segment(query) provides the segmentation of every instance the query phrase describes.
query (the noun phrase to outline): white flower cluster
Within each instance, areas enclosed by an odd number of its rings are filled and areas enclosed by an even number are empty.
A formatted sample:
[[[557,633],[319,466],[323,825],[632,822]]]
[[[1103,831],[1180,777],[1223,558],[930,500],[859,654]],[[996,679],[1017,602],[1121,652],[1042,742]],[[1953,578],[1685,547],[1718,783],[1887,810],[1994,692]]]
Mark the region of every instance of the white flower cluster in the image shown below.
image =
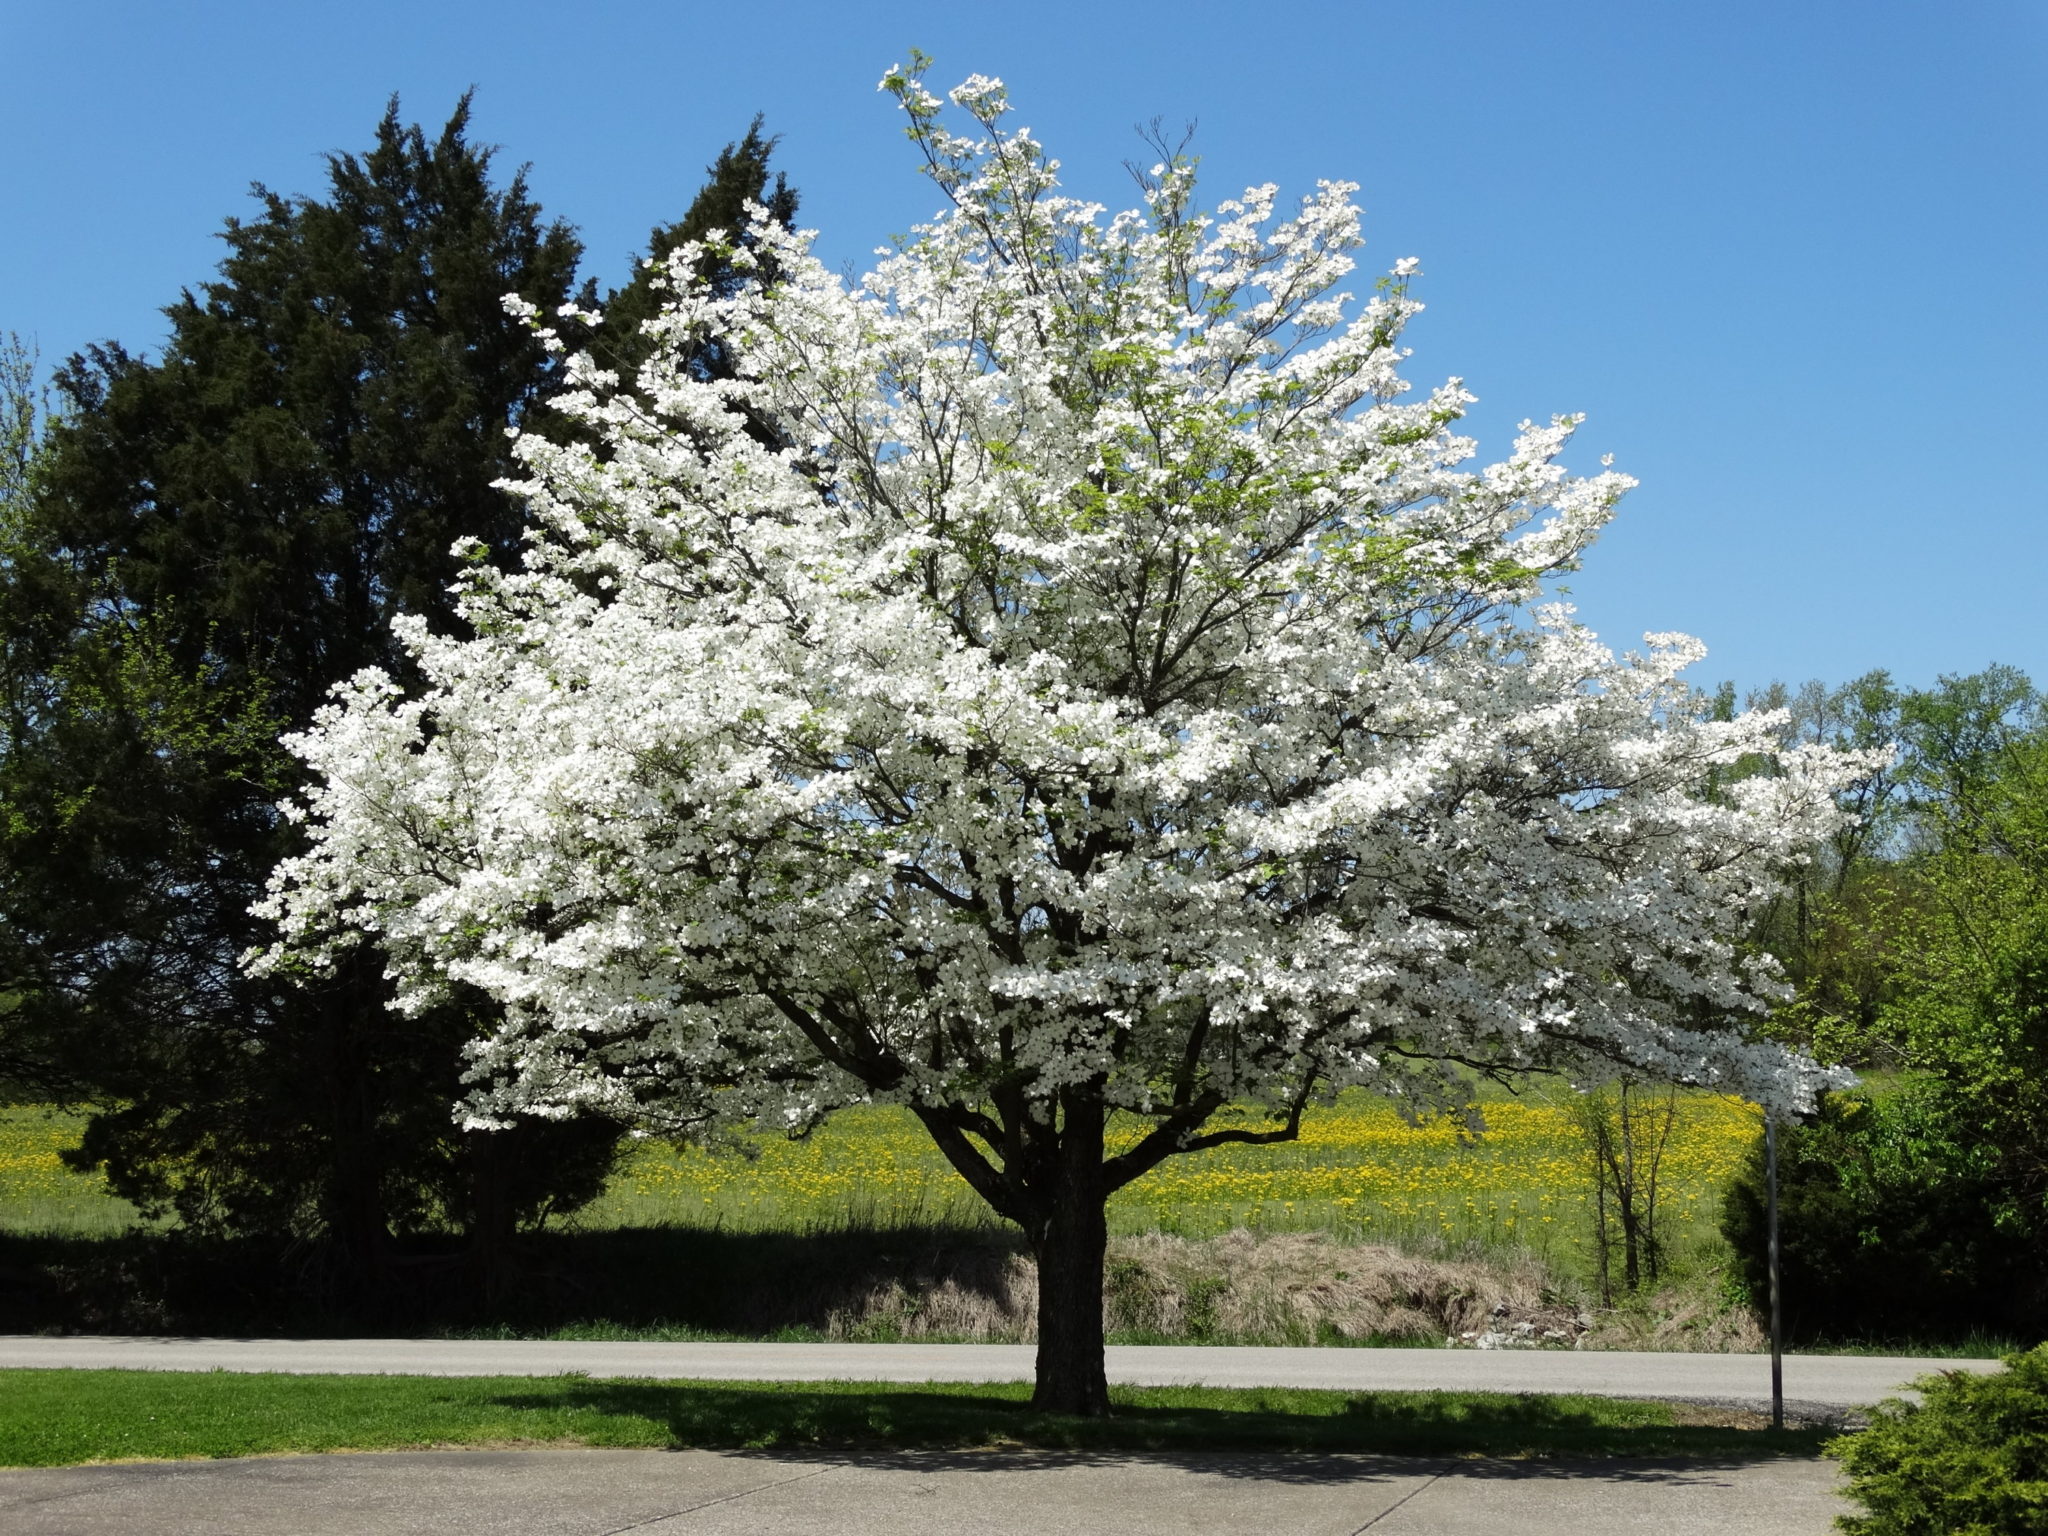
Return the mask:
[[[258,964],[285,971],[370,934],[414,1005],[459,982],[500,1002],[504,1025],[474,1048],[472,1117],[596,1106],[661,1129],[755,1117],[797,1128],[847,1100],[893,1097],[1003,1159],[1055,1096],[1078,1085],[1156,1126],[1156,1155],[1195,1145],[1223,1105],[1291,1105],[1353,1083],[1436,1104],[1466,1071],[1632,1072],[1730,1088],[1792,1109],[1824,1078],[1812,1064],[1742,1031],[1783,990],[1774,964],[1742,941],[1782,872],[1837,823],[1833,791],[1864,765],[1818,747],[1781,752],[1766,717],[1702,720],[1677,675],[1701,648],[1673,635],[1619,659],[1540,596],[1546,578],[1574,566],[1631,482],[1559,467],[1574,421],[1526,426],[1508,459],[1473,469],[1457,380],[1416,399],[1398,375],[1412,257],[1361,303],[1341,291],[1361,241],[1351,185],[1329,182],[1284,216],[1270,186],[1198,216],[1187,166],[1170,160],[1147,178],[1147,207],[1115,215],[1059,195],[1055,163],[1005,121],[1001,83],[976,76],[952,95],[975,131],[955,135],[914,71],[888,77],[950,208],[849,286],[769,219],[725,247],[761,279],[724,296],[690,282],[700,247],[677,250],[654,358],[623,388],[584,361],[561,408],[588,428],[579,445],[522,440],[535,531],[522,571],[471,568],[461,638],[404,628],[427,687],[412,698],[374,671],[349,680],[296,748],[320,775],[304,814],[311,850],[280,869],[269,906],[285,936]],[[738,381],[703,381],[681,360],[714,335],[743,363]],[[1703,786],[1743,758],[1775,764],[1709,796]]]

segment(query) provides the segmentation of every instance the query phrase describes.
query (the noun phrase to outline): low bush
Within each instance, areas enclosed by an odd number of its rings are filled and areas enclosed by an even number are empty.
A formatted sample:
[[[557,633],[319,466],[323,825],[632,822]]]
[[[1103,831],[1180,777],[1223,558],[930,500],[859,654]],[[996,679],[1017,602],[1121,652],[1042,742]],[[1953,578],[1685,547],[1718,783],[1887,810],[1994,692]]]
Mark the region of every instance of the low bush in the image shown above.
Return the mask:
[[[1920,1379],[1921,1405],[1893,1399],[1875,1409],[1868,1430],[1832,1441],[1827,1450],[1845,1464],[1849,1494],[1866,1512],[1841,1518],[1849,1536],[2040,1536],[2048,1531],[2048,1345],[2006,1357],[2004,1371],[1989,1375],[1955,1371]]]
[[[2044,1299],[2044,1248],[2038,1237],[2011,1222],[1983,1149],[1953,1131],[1953,1117],[1925,1091],[1909,1088],[1878,1097],[1857,1093],[1828,1096],[1812,1124],[1783,1128],[1779,1140],[1781,1278],[1786,1334],[1793,1341],[1883,1340],[1932,1342],[1984,1333],[2031,1336]],[[1760,1139],[1732,1181],[1722,1209],[1722,1228],[1736,1255],[1739,1277],[1758,1305],[1768,1294],[1765,1167]]]

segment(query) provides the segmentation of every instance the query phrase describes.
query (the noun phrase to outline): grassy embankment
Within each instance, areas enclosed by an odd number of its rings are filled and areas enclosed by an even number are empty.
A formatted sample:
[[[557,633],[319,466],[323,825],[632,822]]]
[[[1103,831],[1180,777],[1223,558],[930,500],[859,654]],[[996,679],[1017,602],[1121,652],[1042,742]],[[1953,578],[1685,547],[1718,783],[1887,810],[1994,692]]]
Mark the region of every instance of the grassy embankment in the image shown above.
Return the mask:
[[[1116,1388],[1111,1419],[1084,1420],[1032,1412],[1025,1384],[885,1386],[856,1383],[690,1383],[564,1378],[411,1378],[112,1371],[0,1371],[0,1466],[62,1465],[101,1461],[460,1446],[747,1447],[784,1449],[1029,1447],[1131,1451],[1238,1450],[1521,1456],[1704,1456],[1745,1459],[1816,1452],[1826,1432],[1796,1429],[1782,1434],[1656,1402],[1479,1393],[1356,1393],[1272,1389]]]
[[[1300,1143],[1173,1159],[1113,1202],[1107,1321],[1118,1341],[1433,1343],[1486,1330],[1498,1315],[1564,1342],[1576,1336],[1590,1268],[1591,1190],[1583,1147],[1563,1105],[1539,1100],[1494,1100],[1478,1140],[1452,1122],[1410,1127],[1382,1101],[1357,1095],[1309,1117]],[[848,1112],[804,1143],[762,1140],[752,1158],[649,1145],[637,1149],[602,1200],[562,1230],[528,1239],[517,1257],[519,1276],[490,1308],[422,1242],[384,1329],[622,1337],[1022,1338],[1030,1334],[1035,1279],[1013,1233],[992,1220],[904,1113],[878,1109]],[[58,1161],[78,1122],[19,1107],[0,1114],[0,1262],[33,1282],[0,1298],[26,1328],[97,1331],[361,1331],[367,1320],[325,1316],[300,1283],[282,1285],[259,1246],[194,1249],[122,1232],[134,1212]],[[1665,1161],[1662,1234],[1675,1271],[1696,1277],[1687,1299],[1601,1319],[1614,1344],[1749,1348],[1755,1327],[1714,1288],[1717,1194],[1755,1127],[1745,1106],[1702,1094],[1690,1097]]]

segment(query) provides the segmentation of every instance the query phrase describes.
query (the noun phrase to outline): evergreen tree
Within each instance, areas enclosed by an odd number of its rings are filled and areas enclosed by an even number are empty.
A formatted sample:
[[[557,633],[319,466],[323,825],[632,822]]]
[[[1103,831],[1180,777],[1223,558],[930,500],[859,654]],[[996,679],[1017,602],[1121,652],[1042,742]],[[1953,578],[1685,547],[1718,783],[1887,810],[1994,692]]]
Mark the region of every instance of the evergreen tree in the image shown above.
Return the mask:
[[[781,226],[792,229],[799,198],[780,173],[769,183],[769,162],[779,139],[763,135],[763,118],[757,115],[742,138],[726,147],[706,171],[706,183],[680,221],[651,230],[647,255],[628,283],[611,293],[605,302],[602,321],[588,343],[592,353],[628,383],[653,350],[652,340],[643,333],[644,324],[656,316],[667,292],[666,262],[677,248],[721,230],[750,250],[758,243],[749,232],[748,203],[759,205]],[[694,352],[690,365],[697,378],[731,378],[734,363],[720,338],[707,337]],[[729,294],[743,279],[728,263],[707,255],[695,265],[691,277]]]
[[[467,97],[434,138],[387,110],[368,154],[331,156],[324,198],[288,198],[258,187],[256,216],[228,222],[219,276],[169,307],[170,340],[156,361],[101,345],[59,371],[60,413],[10,514],[0,608],[8,652],[10,720],[0,772],[7,840],[0,884],[0,955],[20,955],[17,981],[0,980],[0,1073],[96,1105],[79,1161],[104,1166],[117,1190],[204,1229],[319,1236],[357,1282],[378,1278],[395,1233],[450,1220],[492,1245],[522,1219],[593,1196],[611,1166],[619,1131],[606,1121],[530,1121],[510,1132],[461,1134],[449,1118],[476,1018],[463,998],[422,1019],[393,1014],[379,966],[360,964],[306,990],[247,980],[237,961],[268,935],[248,910],[298,833],[274,811],[297,773],[277,737],[307,724],[332,683],[369,664],[404,668],[389,626],[402,613],[448,625],[457,536],[480,537],[494,564],[515,561],[524,514],[494,483],[514,471],[507,429],[543,421],[558,364],[502,302],[511,291],[550,312],[571,296],[581,246],[565,224],[545,222],[520,176],[494,184],[489,150],[469,143]],[[725,154],[680,229],[765,186],[767,150],[757,125]],[[628,311],[650,279],[643,274],[622,293]]]
[[[216,662],[235,685],[261,679],[282,719],[306,719],[333,681],[392,653],[388,621],[399,612],[445,618],[457,537],[482,537],[502,559],[517,547],[523,514],[493,483],[512,467],[504,437],[551,389],[555,366],[526,327],[501,306],[511,290],[549,310],[569,298],[581,247],[566,224],[544,224],[519,175],[501,190],[490,183],[491,153],[467,143],[467,97],[435,141],[399,121],[394,100],[367,156],[330,156],[328,200],[288,199],[258,186],[259,216],[227,223],[220,277],[167,309],[172,335],[161,361],[144,362],[111,345],[72,360],[58,377],[71,414],[54,435],[41,514],[49,533],[126,612],[168,622],[178,663]]]

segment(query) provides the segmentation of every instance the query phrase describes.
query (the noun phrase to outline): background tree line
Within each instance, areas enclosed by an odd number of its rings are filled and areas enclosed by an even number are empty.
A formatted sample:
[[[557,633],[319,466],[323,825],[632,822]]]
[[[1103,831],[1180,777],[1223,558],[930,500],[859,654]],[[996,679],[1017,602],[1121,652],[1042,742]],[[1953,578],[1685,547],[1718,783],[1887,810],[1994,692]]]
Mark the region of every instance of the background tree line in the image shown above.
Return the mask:
[[[1783,1128],[1780,1196],[1788,1325],[1797,1337],[1914,1342],[1976,1334],[2033,1336],[2048,1295],[2048,781],[2048,702],[2021,671],[1999,665],[1906,690],[1880,669],[1842,685],[1766,686],[1739,703],[1780,713],[1779,739],[1878,753],[1878,764],[1841,795],[1855,818],[1788,875],[1784,893],[1756,916],[1754,944],[1782,961],[1796,993],[1770,1022],[1776,1034],[1860,1074],[1855,1090],[1826,1096],[1811,1121]],[[1605,1302],[1659,1280],[1666,1259],[1659,1205],[1659,1169],[1679,1110],[1676,1088],[1626,1078],[1579,1096],[1575,1105],[1594,1191],[1594,1281]],[[1765,1169],[1760,1139],[1726,1199],[1721,1221],[1749,1297],[1766,1293]],[[1697,698],[1702,712],[1730,718],[1739,704],[1733,684]],[[1715,771],[1723,782],[1770,770],[1760,759]]]
[[[1775,1026],[1864,1075],[1858,1090],[1829,1096],[1812,1124],[1789,1128],[1780,1151],[1787,1297],[1793,1331],[1806,1336],[1905,1338],[1975,1330],[2034,1335],[2048,1291],[2048,707],[2029,679],[2013,667],[1995,666],[1920,690],[1901,689],[1881,670],[1839,687],[1770,688],[1750,701],[1784,708],[1787,738],[1898,748],[1894,759],[1849,792],[1860,819],[1798,873],[1786,897],[1760,916],[1759,941],[1786,961],[1799,992]],[[1763,1294],[1763,1176],[1760,1152],[1736,1183],[1723,1216],[1754,1295]]]
[[[89,1107],[79,1167],[103,1167],[115,1191],[197,1235],[257,1237],[299,1246],[328,1293],[352,1306],[380,1306],[406,1239],[428,1229],[459,1232],[487,1282],[512,1231],[595,1196],[612,1168],[624,1129],[609,1122],[529,1120],[501,1133],[461,1132],[449,1118],[481,1002],[462,998],[424,1019],[394,1014],[378,961],[366,958],[307,988],[250,980],[238,960],[265,937],[248,909],[298,834],[276,811],[300,772],[278,737],[307,725],[332,682],[372,663],[404,673],[389,622],[403,613],[450,625],[455,539],[476,535],[501,565],[518,561],[524,514],[495,483],[514,471],[507,429],[561,430],[545,406],[561,365],[502,304],[512,291],[551,314],[571,299],[605,317],[572,338],[628,378],[647,350],[639,328],[660,302],[654,263],[711,228],[743,229],[749,199],[788,224],[797,208],[758,119],[719,155],[681,219],[651,232],[646,261],[609,293],[579,274],[581,242],[470,139],[467,97],[436,134],[402,121],[394,99],[365,153],[330,155],[323,194],[292,198],[257,186],[253,213],[227,220],[218,274],[166,308],[170,335],[155,358],[107,342],[63,361],[47,391],[19,341],[0,367],[0,1092]],[[733,360],[706,348],[692,366],[717,377]]]

